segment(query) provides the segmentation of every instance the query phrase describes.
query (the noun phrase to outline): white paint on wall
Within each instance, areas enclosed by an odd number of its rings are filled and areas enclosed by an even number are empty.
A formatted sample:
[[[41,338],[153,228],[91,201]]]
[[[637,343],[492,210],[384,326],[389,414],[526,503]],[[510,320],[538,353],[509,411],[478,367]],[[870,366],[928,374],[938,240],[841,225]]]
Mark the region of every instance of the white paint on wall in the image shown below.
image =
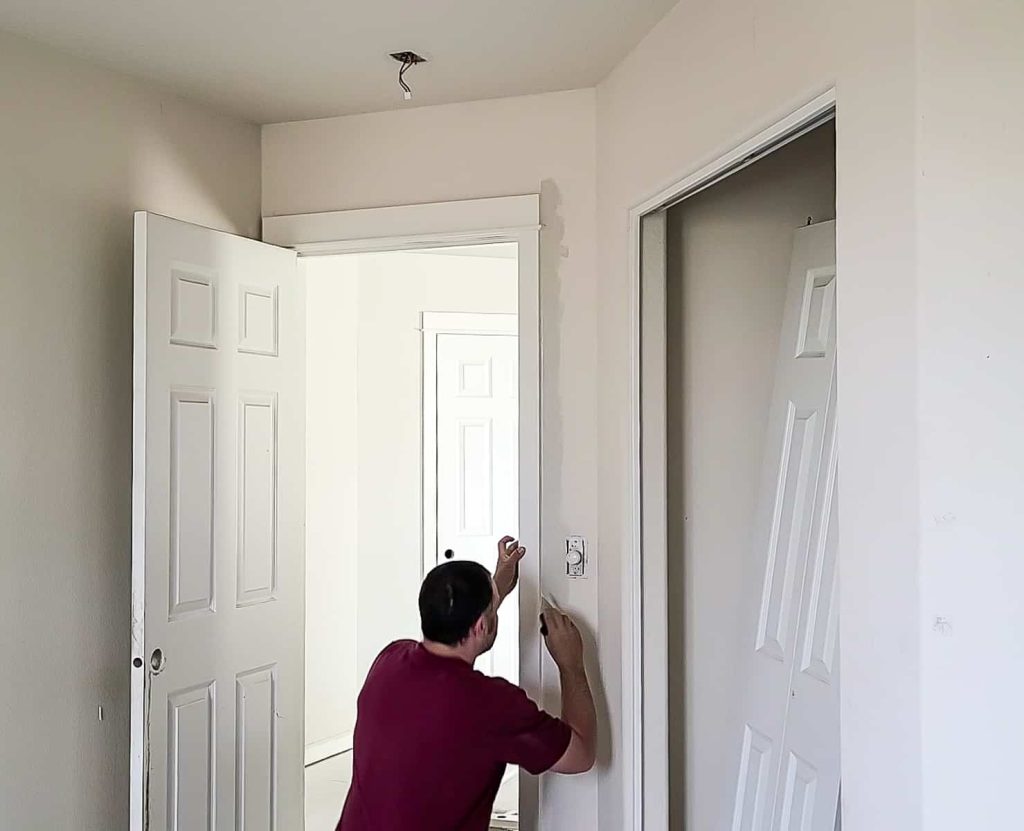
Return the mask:
[[[5,829],[128,827],[129,746],[132,301],[132,213],[139,208],[250,236],[259,229],[259,134],[256,128],[187,103],[162,90],[88,65],[0,33],[0,249],[4,256],[0,280],[0,502],[0,702],[0,805]]]
[[[595,173],[594,90],[587,90],[264,127],[264,215],[275,215],[533,193],[541,193],[540,275],[542,342],[541,482],[543,497],[541,545],[531,553],[541,558],[542,581],[563,606],[579,614],[588,641],[602,724],[609,724],[603,686],[617,671],[615,661],[602,670],[595,662],[599,576],[607,566],[617,575],[619,552],[614,548],[604,551],[597,536],[597,399],[605,393],[604,373],[598,369],[597,280],[595,265]],[[600,775],[543,780],[543,816],[558,831],[593,831],[598,824],[597,786]],[[592,579],[567,582],[560,550],[566,534],[581,533],[590,541]],[[546,705],[558,709],[557,678],[552,665],[545,664]],[[607,733],[602,740],[602,770],[617,750]],[[392,607],[414,600],[410,587],[403,586]]]
[[[827,125],[668,211],[667,273],[669,609],[670,804],[673,828],[720,829],[731,824],[743,714],[745,665],[739,658],[750,652],[752,610],[742,605],[761,563],[754,546],[754,527],[789,271],[794,231],[812,217],[816,223],[835,218],[834,125]]]
[[[425,311],[515,313],[517,304],[517,263],[514,257],[473,256],[473,251],[410,252],[306,258],[308,315],[307,324],[307,697],[306,742],[309,746],[350,733],[354,727],[356,697],[371,663],[383,647],[397,638],[420,638],[417,599],[422,573],[421,512],[422,357],[421,314]]]

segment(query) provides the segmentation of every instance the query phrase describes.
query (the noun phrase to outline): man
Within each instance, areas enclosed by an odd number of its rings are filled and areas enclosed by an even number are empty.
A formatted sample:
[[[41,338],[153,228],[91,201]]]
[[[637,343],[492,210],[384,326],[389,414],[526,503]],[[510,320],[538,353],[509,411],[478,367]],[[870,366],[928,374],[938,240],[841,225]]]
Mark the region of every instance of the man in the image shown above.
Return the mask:
[[[562,717],[554,718],[538,708],[517,685],[474,671],[474,660],[493,646],[497,633],[499,606],[517,585],[519,564],[527,550],[506,536],[498,544],[498,563],[492,578],[487,569],[473,562],[455,561],[438,566],[424,579],[419,598],[423,642],[399,641],[388,646],[374,662],[359,697],[354,740],[353,782],[336,831],[487,831],[492,807],[507,764],[517,764],[534,775],[549,771],[568,774],[590,771],[595,759],[596,713],[584,665],[582,639],[570,617],[546,608],[541,621],[547,647],[560,672]]]

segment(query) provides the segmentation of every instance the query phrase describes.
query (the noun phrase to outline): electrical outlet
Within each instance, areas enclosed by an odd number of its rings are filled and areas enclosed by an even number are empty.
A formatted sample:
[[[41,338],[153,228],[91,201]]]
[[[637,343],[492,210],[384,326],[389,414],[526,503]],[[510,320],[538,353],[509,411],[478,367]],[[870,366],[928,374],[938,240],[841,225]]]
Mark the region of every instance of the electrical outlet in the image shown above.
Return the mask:
[[[586,569],[587,563],[585,539],[582,536],[574,535],[566,538],[566,575],[573,579],[586,577]]]

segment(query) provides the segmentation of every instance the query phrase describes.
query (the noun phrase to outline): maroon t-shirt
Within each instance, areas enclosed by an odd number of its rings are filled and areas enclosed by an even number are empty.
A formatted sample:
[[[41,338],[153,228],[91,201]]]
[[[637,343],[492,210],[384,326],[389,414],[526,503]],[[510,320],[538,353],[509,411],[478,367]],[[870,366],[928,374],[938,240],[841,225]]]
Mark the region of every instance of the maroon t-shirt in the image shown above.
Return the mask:
[[[550,769],[566,751],[572,734],[568,725],[540,710],[520,688],[504,680],[483,675],[459,659],[438,657],[415,641],[399,641],[386,648],[373,664],[359,697],[354,740],[353,780],[337,831],[484,831],[507,764],[515,764],[536,775]]]

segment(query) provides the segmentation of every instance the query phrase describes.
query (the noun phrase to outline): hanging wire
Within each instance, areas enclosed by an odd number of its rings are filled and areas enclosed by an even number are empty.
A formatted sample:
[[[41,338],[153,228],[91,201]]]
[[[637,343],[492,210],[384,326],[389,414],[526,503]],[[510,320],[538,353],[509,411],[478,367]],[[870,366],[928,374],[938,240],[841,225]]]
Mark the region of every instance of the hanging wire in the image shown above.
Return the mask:
[[[405,72],[410,68],[415,65],[415,61],[406,58],[402,63],[402,65],[399,71],[399,83],[407,97],[411,96],[412,92],[411,88],[404,79]]]
[[[390,53],[390,57],[401,64],[398,76],[398,81],[406,100],[412,99],[412,90],[405,78],[405,73],[412,67],[420,63],[426,62],[426,59],[414,52],[410,51],[404,51],[400,52]]]

